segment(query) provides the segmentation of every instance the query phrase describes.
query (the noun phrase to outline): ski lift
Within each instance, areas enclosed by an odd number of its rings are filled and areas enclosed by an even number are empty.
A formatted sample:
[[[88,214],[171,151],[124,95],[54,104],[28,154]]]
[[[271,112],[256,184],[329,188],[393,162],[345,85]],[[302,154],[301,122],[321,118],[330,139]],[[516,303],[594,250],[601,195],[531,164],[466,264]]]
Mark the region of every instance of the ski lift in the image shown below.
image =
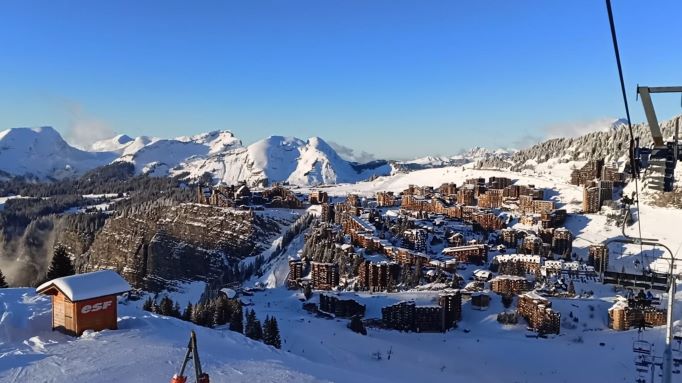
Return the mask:
[[[651,354],[651,350],[652,348],[651,344],[647,341],[643,340],[638,340],[633,342],[633,352],[640,354],[644,354],[647,355]]]
[[[674,342],[672,346],[672,350],[675,352],[681,352],[682,350],[682,336],[678,335],[675,335],[674,338]]]
[[[635,365],[639,367],[648,367],[652,364],[651,363],[649,359],[646,355],[637,355],[635,358]]]

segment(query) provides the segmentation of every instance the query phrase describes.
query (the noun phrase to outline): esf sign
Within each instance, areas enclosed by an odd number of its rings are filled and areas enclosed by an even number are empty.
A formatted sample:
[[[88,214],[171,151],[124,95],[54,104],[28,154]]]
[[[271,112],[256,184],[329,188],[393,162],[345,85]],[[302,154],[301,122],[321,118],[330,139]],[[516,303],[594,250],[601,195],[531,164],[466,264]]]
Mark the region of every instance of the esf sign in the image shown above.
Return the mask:
[[[100,311],[105,310],[111,307],[113,303],[113,301],[103,301],[105,302],[100,302],[92,304],[83,305],[80,311],[82,314],[86,314]]]

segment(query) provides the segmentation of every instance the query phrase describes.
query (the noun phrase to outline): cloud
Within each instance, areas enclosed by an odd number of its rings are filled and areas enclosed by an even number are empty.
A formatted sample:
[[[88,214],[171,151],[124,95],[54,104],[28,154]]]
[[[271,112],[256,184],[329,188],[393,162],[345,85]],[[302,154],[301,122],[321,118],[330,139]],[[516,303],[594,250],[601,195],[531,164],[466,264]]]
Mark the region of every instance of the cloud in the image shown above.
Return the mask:
[[[545,139],[560,138],[571,138],[581,136],[590,133],[600,131],[606,131],[612,128],[617,119],[610,117],[603,117],[592,120],[586,120],[570,122],[557,123],[546,126],[544,130],[546,135]]]
[[[353,149],[334,142],[329,141],[328,143],[339,155],[342,159],[349,161],[361,163],[365,163],[376,160],[376,157],[372,154],[368,153],[364,151],[357,151]]]
[[[72,102],[67,105],[70,121],[69,126],[65,133],[65,138],[70,144],[83,149],[87,149],[95,142],[104,139],[110,138],[116,135],[116,132],[105,122],[90,115],[86,112],[81,104]]]
[[[518,138],[512,142],[512,147],[517,149],[521,149],[528,148],[544,140],[542,136],[534,135],[526,133]]]

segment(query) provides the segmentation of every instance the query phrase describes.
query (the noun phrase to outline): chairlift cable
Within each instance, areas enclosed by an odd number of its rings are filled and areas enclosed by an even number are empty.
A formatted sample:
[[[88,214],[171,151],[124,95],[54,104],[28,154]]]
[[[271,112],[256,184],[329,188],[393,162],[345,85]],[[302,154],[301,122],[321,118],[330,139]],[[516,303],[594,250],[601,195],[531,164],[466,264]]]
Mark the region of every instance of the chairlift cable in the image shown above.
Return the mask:
[[[642,237],[641,222],[641,214],[639,202],[639,190],[637,173],[636,168],[636,163],[634,155],[634,148],[635,142],[629,109],[628,101],[625,86],[623,73],[620,56],[615,26],[611,4],[611,0],[606,0],[606,3],[615,55],[619,77],[622,95],[628,124],[630,139],[630,144],[629,155],[631,175],[635,182],[635,189],[638,230],[638,234],[640,245],[640,255],[642,252],[642,245],[641,241]]]

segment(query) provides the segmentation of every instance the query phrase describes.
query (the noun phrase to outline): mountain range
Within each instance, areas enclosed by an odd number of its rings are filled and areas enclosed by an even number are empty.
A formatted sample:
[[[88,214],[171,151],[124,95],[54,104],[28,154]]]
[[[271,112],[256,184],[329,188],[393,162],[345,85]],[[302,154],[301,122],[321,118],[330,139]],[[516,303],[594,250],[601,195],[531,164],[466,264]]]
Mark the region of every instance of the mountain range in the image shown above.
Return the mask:
[[[480,167],[508,168],[516,171],[531,168],[549,161],[561,163],[603,158],[612,162],[624,163],[627,156],[629,133],[622,120],[618,120],[604,129],[578,137],[549,139],[523,150],[509,149],[493,150],[477,147],[453,156],[430,156],[404,161],[377,160],[361,164],[344,158],[322,138],[314,137],[304,140],[293,137],[271,136],[246,146],[231,131],[214,131],[202,134],[165,139],[143,136],[133,138],[126,135],[118,135],[112,138],[96,142],[86,149],[78,149],[68,144],[55,129],[50,127],[32,128],[14,128],[0,132],[0,178],[19,176],[41,180],[61,179],[82,174],[97,167],[119,161],[133,163],[137,173],[164,176],[184,175],[196,179],[209,172],[214,182],[232,184],[243,181],[251,185],[264,185],[275,182],[287,182],[294,185],[311,186],[323,184],[352,183],[375,177],[423,169],[462,165],[474,162]],[[651,140],[647,124],[637,124],[632,127],[636,135],[641,138],[641,146],[647,146]],[[665,137],[672,136],[675,123],[682,116],[660,123]]]
[[[71,176],[76,176],[94,168],[118,161],[130,162],[135,165],[136,172],[159,176],[184,174],[192,178],[198,178],[208,171],[216,182],[233,183],[244,181],[252,185],[262,185],[274,182],[287,182],[298,185],[311,185],[356,182],[375,176],[391,174],[392,166],[386,161],[377,161],[361,164],[344,160],[332,147],[319,137],[312,137],[306,140],[291,137],[271,136],[246,146],[230,131],[215,131],[196,135],[165,139],[142,136],[134,138],[124,135],[120,135],[94,143],[86,151],[70,146],[55,129],[48,127],[35,128],[14,128],[0,132],[0,176],[22,176],[39,180],[60,179]]]

